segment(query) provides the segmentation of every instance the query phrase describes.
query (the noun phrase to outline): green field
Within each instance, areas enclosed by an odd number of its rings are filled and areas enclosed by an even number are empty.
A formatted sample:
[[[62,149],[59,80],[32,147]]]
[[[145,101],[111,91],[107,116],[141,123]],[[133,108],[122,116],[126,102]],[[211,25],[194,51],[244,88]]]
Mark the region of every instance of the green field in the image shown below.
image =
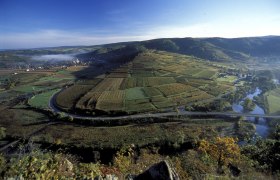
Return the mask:
[[[134,87],[136,88],[130,88],[125,90],[125,99],[128,100],[132,100],[143,99],[148,98],[145,95],[143,88],[139,87]]]
[[[237,77],[235,76],[227,76],[223,77],[217,78],[217,82],[218,81],[224,82],[222,81],[233,83],[236,79],[237,81]]]
[[[217,71],[205,69],[206,70],[203,70],[194,75],[194,77],[200,78],[211,79],[217,74]]]
[[[48,81],[57,82],[63,80],[60,78],[55,77],[51,76],[46,77],[40,78],[38,82],[43,82]]]
[[[47,81],[50,82],[48,81],[53,82],[58,82],[66,79],[70,80],[73,79],[70,75],[69,77],[67,76],[47,76],[49,77],[44,77],[39,79],[38,83],[41,82],[45,82]]]
[[[32,106],[33,107],[37,108],[46,109],[49,107],[49,103],[51,96],[59,91],[61,89],[56,89],[54,90],[53,90],[43,93],[33,96],[28,102],[28,104]]]
[[[41,91],[47,89],[44,87],[40,86],[28,85],[24,85],[26,86],[21,86],[14,89],[16,91],[28,93],[31,92]]]
[[[270,114],[279,114],[280,112],[280,88],[276,88],[278,89],[275,89],[266,93],[265,94],[265,95],[267,102],[268,106],[268,110]]]

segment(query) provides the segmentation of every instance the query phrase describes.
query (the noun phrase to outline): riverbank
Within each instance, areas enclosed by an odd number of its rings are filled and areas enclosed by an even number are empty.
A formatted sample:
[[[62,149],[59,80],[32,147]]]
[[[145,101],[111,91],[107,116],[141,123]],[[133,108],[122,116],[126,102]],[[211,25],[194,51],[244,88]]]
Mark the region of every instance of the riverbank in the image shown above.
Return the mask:
[[[258,118],[257,116],[255,117],[246,116],[245,115],[244,120],[252,123],[256,126],[256,135],[266,138],[269,134],[269,127],[267,123],[267,118],[265,118],[265,110],[258,105],[256,104],[254,108],[250,111],[246,113],[251,114],[261,115]],[[263,92],[258,88],[256,88],[255,91],[248,93],[245,98],[244,98],[238,102],[233,104],[232,107],[233,111],[237,113],[244,113],[247,111],[245,110],[244,109],[243,104],[245,99],[249,99],[253,101],[254,98],[259,96]]]

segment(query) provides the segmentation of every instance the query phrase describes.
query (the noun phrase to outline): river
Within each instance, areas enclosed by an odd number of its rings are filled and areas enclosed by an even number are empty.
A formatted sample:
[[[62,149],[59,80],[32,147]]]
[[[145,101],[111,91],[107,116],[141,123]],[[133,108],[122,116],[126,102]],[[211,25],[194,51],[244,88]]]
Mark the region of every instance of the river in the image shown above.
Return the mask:
[[[269,132],[269,128],[267,124],[267,122],[265,118],[250,117],[246,117],[246,120],[251,122],[255,124],[256,128],[256,135],[258,135],[264,138],[265,138],[268,136]],[[258,88],[256,88],[254,92],[247,94],[247,96],[242,100],[238,103],[234,103],[232,106],[233,111],[236,112],[240,113],[244,113],[244,110],[242,104],[246,98],[252,99],[256,96],[260,95],[262,91]],[[264,115],[265,113],[265,111],[260,106],[256,105],[254,109],[248,113],[253,114],[257,114]]]

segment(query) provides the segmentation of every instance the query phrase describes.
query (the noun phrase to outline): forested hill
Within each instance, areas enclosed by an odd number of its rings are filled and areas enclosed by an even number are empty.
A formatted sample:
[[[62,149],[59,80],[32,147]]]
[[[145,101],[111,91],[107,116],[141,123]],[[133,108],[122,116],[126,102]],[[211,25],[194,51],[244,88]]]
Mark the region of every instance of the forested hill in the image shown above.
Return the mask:
[[[212,38],[171,38],[157,39],[138,42],[130,42],[110,44],[105,45],[101,46],[95,50],[79,56],[81,58],[94,57],[106,59],[116,56],[121,57],[127,55],[132,54],[138,51],[142,51],[145,49],[152,49],[189,55],[208,60],[213,61],[247,61],[255,59],[262,59],[264,58],[269,61],[276,60],[280,60],[280,36],[267,36],[263,37],[230,38],[220,38],[216,37]]]
[[[158,39],[140,42],[145,47],[149,49],[154,49],[167,51],[190,55],[209,60],[220,61],[238,60],[245,61],[257,57],[280,57],[280,36],[266,36],[264,37],[258,37],[238,38],[234,38],[230,39],[226,38],[178,38]]]
[[[98,59],[105,61],[126,61],[130,59],[138,53],[147,49],[152,49],[188,55],[212,61],[220,61],[220,62],[237,61],[264,60],[266,62],[280,61],[280,36],[265,36],[263,37],[227,38],[221,38],[217,37],[209,38],[168,38],[134,42],[125,42],[91,46],[77,46],[30,49],[20,50],[12,50],[0,52],[0,64],[5,62],[6,59],[18,61],[16,60],[24,58],[30,60],[29,56],[35,55],[56,54],[76,54],[76,57],[89,61]]]

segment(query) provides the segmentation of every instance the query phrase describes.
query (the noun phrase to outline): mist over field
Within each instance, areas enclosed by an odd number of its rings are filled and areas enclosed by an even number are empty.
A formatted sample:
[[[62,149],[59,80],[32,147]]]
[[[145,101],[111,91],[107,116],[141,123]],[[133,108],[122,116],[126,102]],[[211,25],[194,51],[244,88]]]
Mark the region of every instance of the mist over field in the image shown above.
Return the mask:
[[[73,54],[57,54],[53,55],[40,55],[32,56],[33,61],[34,60],[45,61],[69,61],[73,60],[74,56]]]

